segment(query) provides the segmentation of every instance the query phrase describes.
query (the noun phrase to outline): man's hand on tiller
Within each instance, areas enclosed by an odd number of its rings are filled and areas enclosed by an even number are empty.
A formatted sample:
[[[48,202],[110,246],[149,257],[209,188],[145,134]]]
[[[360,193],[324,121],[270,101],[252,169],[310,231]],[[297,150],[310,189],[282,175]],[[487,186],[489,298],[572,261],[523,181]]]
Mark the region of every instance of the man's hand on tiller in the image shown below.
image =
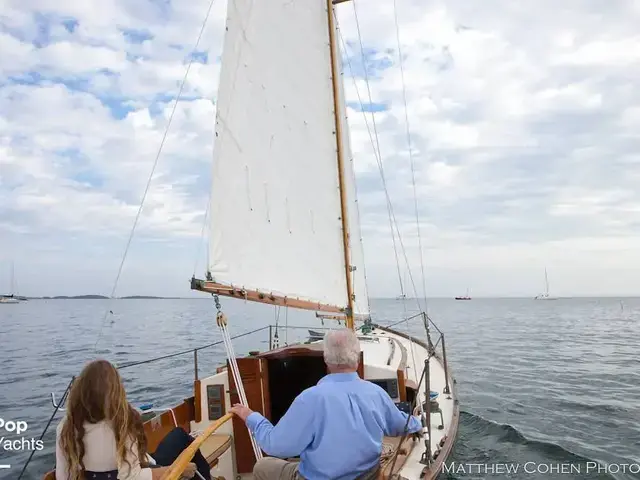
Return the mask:
[[[235,404],[230,410],[231,412],[246,422],[247,417],[253,412],[252,410],[245,406],[240,404]]]

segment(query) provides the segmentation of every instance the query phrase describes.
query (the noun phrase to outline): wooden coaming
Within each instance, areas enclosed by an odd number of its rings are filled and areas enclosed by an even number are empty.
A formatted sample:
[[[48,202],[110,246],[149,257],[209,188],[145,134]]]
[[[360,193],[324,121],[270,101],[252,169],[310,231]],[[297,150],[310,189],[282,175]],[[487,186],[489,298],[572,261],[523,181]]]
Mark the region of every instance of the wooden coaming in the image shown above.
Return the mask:
[[[151,419],[147,420],[144,424],[144,430],[147,441],[147,448],[148,452],[153,453],[157,448],[162,439],[172,430],[176,427],[171,411],[167,411]],[[177,406],[172,409],[178,426],[183,428],[186,432],[190,432],[190,422],[195,419],[195,412],[194,397],[190,397]]]
[[[258,357],[236,358],[240,376],[244,387],[249,409],[260,413],[267,418],[271,417],[267,367],[266,360]],[[236,466],[238,474],[251,473],[256,462],[256,458],[253,449],[249,432],[244,421],[234,415],[232,421],[233,425]],[[228,367],[228,378],[230,389],[230,399],[231,405],[241,403],[231,369]]]

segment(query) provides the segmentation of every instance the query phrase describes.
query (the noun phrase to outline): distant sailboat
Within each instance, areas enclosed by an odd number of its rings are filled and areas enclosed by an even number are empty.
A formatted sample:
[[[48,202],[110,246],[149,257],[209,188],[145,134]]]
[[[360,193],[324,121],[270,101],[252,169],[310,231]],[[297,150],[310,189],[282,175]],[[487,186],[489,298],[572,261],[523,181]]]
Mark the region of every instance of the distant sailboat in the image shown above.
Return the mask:
[[[457,296],[456,295],[455,300],[471,300],[471,297],[469,295],[469,290],[468,288],[465,296]]]
[[[15,277],[14,266],[13,261],[11,265],[10,276],[10,294],[0,296],[0,304],[11,304],[20,303],[21,300],[25,300],[27,299],[16,295]]]
[[[401,293],[395,297],[395,300],[405,300],[407,297],[405,293],[404,292],[406,289],[408,285],[407,278],[407,273],[405,272],[404,271],[401,288]]]
[[[545,268],[545,293],[537,295],[534,299],[539,300],[557,300],[557,297],[553,297],[549,295],[549,287],[548,276],[546,266]]]

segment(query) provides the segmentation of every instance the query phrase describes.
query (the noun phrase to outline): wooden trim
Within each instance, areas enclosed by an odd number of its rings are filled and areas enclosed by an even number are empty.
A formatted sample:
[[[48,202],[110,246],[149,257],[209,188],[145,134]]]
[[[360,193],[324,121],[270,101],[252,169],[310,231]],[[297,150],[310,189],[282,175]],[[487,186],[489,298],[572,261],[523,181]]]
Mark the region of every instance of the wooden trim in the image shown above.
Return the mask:
[[[270,400],[266,399],[269,387],[265,373],[268,367],[266,360],[259,357],[238,357],[236,360],[248,403],[248,407],[269,419],[271,412],[263,410],[265,406],[270,404]],[[236,466],[238,474],[251,473],[256,462],[256,458],[251,445],[250,435],[245,422],[235,415],[233,419],[233,430]],[[231,406],[240,402],[235,382],[230,369],[228,373]]]
[[[262,402],[264,415],[267,419],[271,420],[271,404],[269,382],[269,373],[268,362],[265,360],[260,360],[260,371],[262,387]]]
[[[404,370],[398,368],[397,373],[398,380],[399,398],[401,402],[405,402],[407,397],[406,393],[406,389],[405,376]]]
[[[348,310],[346,313],[346,320],[347,328],[354,329],[353,315],[354,311],[354,296],[351,271],[349,240],[349,230],[346,189],[346,185],[344,175],[344,162],[343,155],[341,117],[342,115],[338,99],[340,91],[339,84],[341,77],[337,67],[339,55],[336,52],[335,32],[333,2],[332,0],[327,0],[327,8],[330,52],[331,64],[331,77],[333,90],[335,133],[337,148],[337,157],[338,177],[340,197],[344,266],[345,270],[348,306]]]
[[[268,359],[289,357],[298,356],[323,356],[322,344],[310,344],[305,346],[301,345],[294,345],[282,347],[278,349],[261,353],[257,357]]]
[[[194,383],[194,421],[199,423],[202,419],[202,415],[201,394],[201,380],[195,380]]]
[[[268,359],[273,359],[302,356],[303,357],[320,357],[324,355],[322,344],[314,343],[316,344],[300,345],[294,345],[282,347],[276,350],[268,351],[258,355],[259,358]],[[364,380],[364,362],[363,351],[361,351],[359,364],[357,370],[358,375]]]
[[[172,412],[166,411],[159,415],[144,422],[144,430],[147,443],[147,448],[149,453],[153,453],[157,448],[160,443],[169,432],[175,428]],[[191,397],[172,409],[176,419],[178,426],[183,428],[187,433],[191,431],[190,423],[195,417],[194,397]]]
[[[254,302],[288,307],[306,310],[312,310],[336,313],[345,313],[345,308],[339,306],[324,304],[307,300],[279,295],[271,293],[267,293],[256,290],[246,290],[239,288],[212,281],[198,280],[192,277],[191,284],[191,289],[222,296],[233,297]]]

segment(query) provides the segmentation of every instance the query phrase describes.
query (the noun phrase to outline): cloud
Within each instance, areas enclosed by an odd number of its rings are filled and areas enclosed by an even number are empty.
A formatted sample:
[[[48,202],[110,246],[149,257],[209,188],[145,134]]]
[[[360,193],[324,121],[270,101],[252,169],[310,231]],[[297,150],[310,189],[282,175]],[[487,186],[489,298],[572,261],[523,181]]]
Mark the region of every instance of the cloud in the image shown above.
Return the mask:
[[[424,2],[405,0],[396,2],[355,0],[337,6],[350,131],[358,188],[370,294],[396,296],[399,290],[387,210],[373,145],[379,145],[388,190],[415,278],[420,266],[412,192],[417,192],[429,294],[451,296],[470,288],[477,295],[533,295],[541,288],[543,267],[549,267],[555,294],[634,294],[640,275],[630,266],[640,262],[638,168],[640,97],[635,84],[640,72],[639,9],[636,1],[571,1],[558,5],[489,0],[481,5],[459,0]],[[216,1],[197,52],[191,53],[209,2],[198,0],[184,4],[150,1],[65,2],[8,0],[0,16],[0,200],[0,269],[15,261],[23,293],[36,295],[109,292],[190,57],[194,60],[152,181],[122,278],[121,293],[189,295],[186,285],[202,243],[201,234],[209,190],[214,119],[227,4]],[[394,16],[397,15],[403,64],[400,71]]]

